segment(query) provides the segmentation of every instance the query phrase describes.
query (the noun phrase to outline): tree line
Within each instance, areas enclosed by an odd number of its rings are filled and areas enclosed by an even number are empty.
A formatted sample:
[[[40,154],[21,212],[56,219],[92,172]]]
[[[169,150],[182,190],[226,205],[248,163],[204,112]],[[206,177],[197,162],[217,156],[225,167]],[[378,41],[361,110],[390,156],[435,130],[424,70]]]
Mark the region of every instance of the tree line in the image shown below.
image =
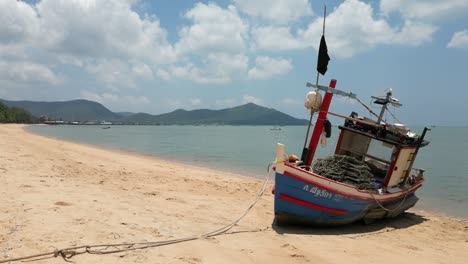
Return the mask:
[[[35,117],[28,111],[21,108],[13,107],[9,107],[1,102],[0,103],[0,123],[35,123],[39,120]]]

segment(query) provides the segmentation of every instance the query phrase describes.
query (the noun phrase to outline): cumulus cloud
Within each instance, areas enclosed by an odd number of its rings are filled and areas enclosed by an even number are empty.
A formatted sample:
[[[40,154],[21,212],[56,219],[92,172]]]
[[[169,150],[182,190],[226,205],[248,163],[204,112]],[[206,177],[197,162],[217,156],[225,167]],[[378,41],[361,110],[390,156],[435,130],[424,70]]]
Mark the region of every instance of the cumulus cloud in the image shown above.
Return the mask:
[[[136,86],[132,70],[126,62],[118,60],[99,60],[101,61],[88,65],[85,67],[87,71],[95,76],[98,81],[105,84],[108,89],[114,90],[118,90],[121,88],[136,88]]]
[[[41,21],[41,30],[45,36],[39,44],[52,53],[66,56],[70,56],[84,60],[91,60],[97,58],[134,58],[155,63],[167,63],[175,60],[175,55],[166,38],[167,32],[160,27],[159,21],[155,16],[141,18],[136,12],[132,11],[131,6],[134,2],[130,0],[116,1],[104,1],[100,0],[88,1],[70,1],[42,0],[35,6]]]
[[[291,34],[289,27],[281,27],[265,26],[263,27],[256,27],[252,28],[251,33],[253,40],[253,44],[255,48],[263,50],[278,51],[285,51],[295,49],[299,49],[304,48],[309,45]]]
[[[4,80],[20,82],[25,82],[32,83],[37,81],[46,83],[51,84],[55,84],[59,82],[59,78],[55,75],[53,71],[44,65],[28,62],[0,62],[0,80]]]
[[[24,42],[28,42],[38,35],[39,31],[39,19],[35,10],[29,5],[21,1],[9,0],[0,1],[0,45],[7,45],[12,44],[16,45]]]
[[[248,60],[247,56],[240,54],[216,53],[208,53],[204,61],[204,65],[200,66],[195,65],[192,63],[188,63],[182,66],[175,66],[171,68],[171,75],[178,78],[195,81],[199,83],[220,84],[228,83],[236,76],[243,75],[248,67]]]
[[[351,57],[360,52],[363,52],[373,48],[378,45],[395,45],[417,46],[432,40],[433,33],[437,30],[437,27],[423,22],[409,19],[405,20],[401,27],[393,27],[383,18],[376,18],[372,6],[366,3],[355,0],[347,0],[341,4],[327,16],[327,29],[326,36],[329,49],[332,55],[344,58]],[[269,26],[253,27],[251,33],[255,49],[261,50],[276,51],[276,52],[313,47],[317,49],[322,31],[323,17],[317,17],[304,29],[300,29],[293,32],[290,27],[278,26]]]
[[[172,64],[176,59],[175,51],[167,40],[166,31],[160,26],[159,21],[155,16],[146,16],[142,17],[132,10],[133,0],[112,1],[94,0],[76,0],[72,1],[42,0],[33,5],[22,1],[10,0],[2,0],[0,4],[0,61],[15,66],[10,71],[9,76],[18,76],[17,82],[31,79],[26,72],[35,72],[39,73],[37,78],[52,83],[56,83],[56,77],[50,65],[68,64],[85,69],[89,73],[95,75],[97,80],[111,86],[122,86],[134,87],[136,78],[145,80],[154,78],[150,65]],[[25,74],[18,74],[21,69]],[[109,64],[117,61],[116,65]]]
[[[452,37],[450,41],[447,46],[449,48],[468,48],[468,30],[462,30],[464,31],[455,32]]]
[[[179,33],[179,41],[176,45],[177,52],[183,54],[194,52],[233,52],[235,53],[244,51],[245,47],[245,41],[248,31],[248,26],[240,17],[235,6],[229,6],[226,10],[215,4],[209,4],[197,3],[195,7],[187,12],[184,17],[192,21],[192,25],[182,28]]]
[[[292,65],[290,61],[282,58],[276,59],[270,57],[264,56],[260,56],[256,58],[256,63],[255,67],[249,70],[248,74],[249,78],[254,79],[268,79],[274,76],[284,75],[292,69]]]
[[[406,21],[402,28],[393,28],[383,19],[374,18],[374,11],[371,5],[355,0],[348,0],[341,4],[331,13],[327,17],[327,30],[326,35],[328,47],[332,54],[341,57],[350,57],[357,53],[371,49],[378,45],[383,45],[395,44],[412,46],[419,45],[432,39],[432,34],[438,29],[431,25],[420,22]],[[307,29],[298,32],[299,38],[308,43],[313,43],[314,47],[318,48],[319,41],[322,31],[322,20],[324,19],[319,17],[309,25]]]
[[[182,28],[179,32],[179,41],[174,45],[178,55],[182,57],[181,61],[188,61],[170,68],[170,75],[174,77],[194,81],[199,83],[218,84],[222,84],[227,83],[245,74],[248,67],[248,58],[245,54],[246,50],[246,39],[248,36],[248,26],[240,17],[235,7],[231,5],[224,9],[215,4],[208,4],[198,3],[183,16],[192,21],[192,25]],[[197,60],[197,64],[192,62]]]
[[[458,14],[463,15],[468,11],[468,1],[464,0],[446,0],[442,1],[438,0],[381,0],[380,5],[380,9],[384,14],[388,14],[392,12],[397,12],[401,13],[404,17],[408,18],[419,19],[432,19],[456,15]]]
[[[313,14],[311,7],[307,0],[258,0],[254,1],[248,0],[234,0],[235,5],[241,10],[245,13],[253,17],[258,17],[265,20],[278,24],[286,24],[290,22],[295,21],[301,18],[301,17],[308,16]]]
[[[437,27],[427,24],[415,21],[410,20],[406,20],[403,26],[399,32],[395,32],[390,41],[392,43],[410,46],[418,46],[426,42],[431,42],[433,33],[437,30]]]
[[[143,63],[143,64],[134,65],[132,69],[132,73],[137,77],[139,77],[142,79],[144,79],[149,80],[154,78],[153,72],[148,65]]]

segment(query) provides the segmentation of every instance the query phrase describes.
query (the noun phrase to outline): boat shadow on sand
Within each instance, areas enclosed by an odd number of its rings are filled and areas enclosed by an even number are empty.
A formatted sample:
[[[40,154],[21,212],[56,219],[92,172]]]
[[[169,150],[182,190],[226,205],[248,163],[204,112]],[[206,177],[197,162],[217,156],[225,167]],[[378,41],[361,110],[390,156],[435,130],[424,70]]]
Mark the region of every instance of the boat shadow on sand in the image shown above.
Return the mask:
[[[416,213],[406,212],[397,217],[393,218],[382,219],[370,224],[365,224],[361,221],[341,226],[316,226],[294,225],[284,225],[278,226],[274,221],[271,228],[279,234],[288,234],[311,235],[353,235],[364,236],[384,232],[391,232],[397,230],[405,229],[422,223],[429,220],[423,216]]]

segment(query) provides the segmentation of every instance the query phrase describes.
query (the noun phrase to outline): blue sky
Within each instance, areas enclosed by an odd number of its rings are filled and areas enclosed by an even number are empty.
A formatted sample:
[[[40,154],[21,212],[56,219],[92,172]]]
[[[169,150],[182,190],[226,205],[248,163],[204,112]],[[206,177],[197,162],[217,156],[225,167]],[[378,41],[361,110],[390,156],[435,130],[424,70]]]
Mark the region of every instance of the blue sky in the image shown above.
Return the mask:
[[[415,125],[468,125],[468,0],[389,0],[371,1],[237,0],[215,1],[163,0],[149,1],[51,0],[29,1],[0,0],[0,98],[14,100],[58,101],[82,98],[100,102],[113,111],[147,112],[153,114],[165,113],[177,109],[220,109],[252,102],[279,110],[299,118],[307,118],[308,114],[303,105],[305,94],[309,91],[305,83],[315,81],[317,49],[321,35],[323,15],[323,3],[327,4],[326,38],[331,59],[326,75],[321,77],[320,83],[326,85],[332,77],[338,80],[337,89],[355,92],[362,101],[369,103],[371,95],[383,95],[390,86],[404,107],[399,109],[392,109],[403,123]],[[353,101],[337,97],[333,102],[331,111],[347,114],[356,109],[363,116],[367,112]]]

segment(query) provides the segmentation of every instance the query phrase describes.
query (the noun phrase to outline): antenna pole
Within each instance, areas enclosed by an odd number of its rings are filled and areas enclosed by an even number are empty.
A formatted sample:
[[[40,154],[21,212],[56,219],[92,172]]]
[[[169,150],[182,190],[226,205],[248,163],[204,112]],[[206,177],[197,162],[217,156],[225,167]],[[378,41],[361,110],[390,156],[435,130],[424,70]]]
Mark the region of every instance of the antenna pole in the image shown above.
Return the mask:
[[[389,90],[386,95],[386,97],[385,101],[382,106],[381,113],[380,111],[379,117],[377,123],[377,124],[381,125],[380,124],[383,118],[383,116],[385,112],[387,105],[390,101],[390,98],[392,94],[391,90],[390,92]]]

